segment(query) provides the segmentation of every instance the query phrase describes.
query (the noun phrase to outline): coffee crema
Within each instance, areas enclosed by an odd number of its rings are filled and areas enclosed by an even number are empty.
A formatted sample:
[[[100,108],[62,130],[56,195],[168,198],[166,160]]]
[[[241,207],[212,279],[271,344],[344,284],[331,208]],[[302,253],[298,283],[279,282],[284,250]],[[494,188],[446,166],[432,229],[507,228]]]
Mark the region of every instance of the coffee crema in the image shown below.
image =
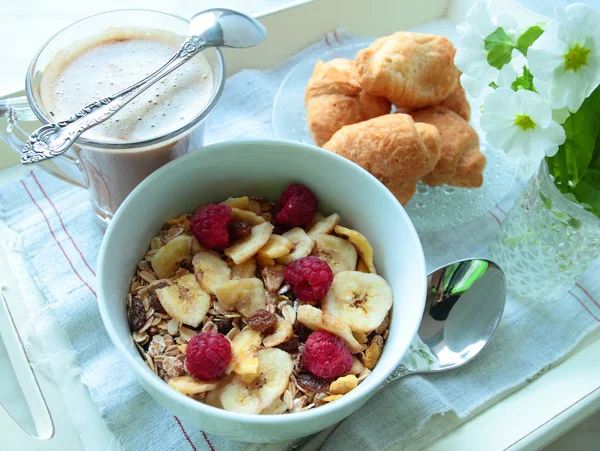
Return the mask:
[[[67,119],[84,106],[94,101],[115,93],[137,82],[163,65],[178,49],[185,38],[169,31],[138,27],[126,28],[113,28],[62,49],[46,67],[40,84],[40,96],[47,114],[55,121]],[[104,143],[131,143],[164,136],[187,124],[207,106],[214,91],[214,79],[210,65],[203,54],[199,54],[134,99],[113,117],[85,132],[83,138]]]

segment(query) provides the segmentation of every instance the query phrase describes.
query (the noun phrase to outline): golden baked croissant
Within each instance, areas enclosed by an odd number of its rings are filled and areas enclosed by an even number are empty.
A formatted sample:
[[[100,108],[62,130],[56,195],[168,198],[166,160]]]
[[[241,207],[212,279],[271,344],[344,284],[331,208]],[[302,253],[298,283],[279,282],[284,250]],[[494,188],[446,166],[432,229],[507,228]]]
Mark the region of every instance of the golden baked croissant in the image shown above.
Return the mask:
[[[470,106],[466,98],[466,94],[464,88],[460,85],[444,100],[440,104],[440,106],[450,109],[456,113],[468,122],[470,119]]]
[[[320,146],[329,140],[333,134],[343,126],[356,123],[389,113],[391,108],[390,102],[385,98],[373,96],[362,91],[357,79],[354,60],[339,58],[324,63],[318,60],[306,89],[305,100],[307,108],[307,120],[310,132],[316,144]]]
[[[420,33],[398,32],[392,35],[378,39],[369,47],[358,52],[356,62],[359,81],[365,91],[373,95],[386,97],[399,108],[412,109],[436,105],[448,97],[459,86],[459,73],[454,64],[455,47],[444,37]]]
[[[446,108],[438,106],[412,111],[410,114],[415,121],[431,124],[438,129],[442,139],[441,157],[432,172],[421,178],[423,182],[431,186],[437,186],[443,184],[462,187],[480,187],[483,182],[483,174],[486,164],[486,158],[480,151],[478,135],[473,129],[461,116]]]
[[[346,126],[337,131],[328,142],[322,147],[350,160],[362,167],[382,182],[397,198],[403,205],[409,202],[415,191],[418,179],[432,171],[440,157],[441,139],[439,132],[433,125],[417,123],[407,114],[389,114],[366,121]]]

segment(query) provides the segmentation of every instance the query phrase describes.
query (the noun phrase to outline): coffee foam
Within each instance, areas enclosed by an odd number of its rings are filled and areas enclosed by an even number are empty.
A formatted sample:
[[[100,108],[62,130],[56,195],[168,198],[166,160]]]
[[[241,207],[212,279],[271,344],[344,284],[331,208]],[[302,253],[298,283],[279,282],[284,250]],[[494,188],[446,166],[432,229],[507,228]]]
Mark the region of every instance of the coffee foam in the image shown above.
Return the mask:
[[[40,94],[44,108],[50,117],[57,121],[67,119],[84,106],[94,101],[115,93],[133,84],[156,70],[172,57],[183,41],[182,37],[168,31],[145,28],[112,28],[79,42],[59,52],[46,68],[41,81]],[[84,133],[83,138],[108,143],[124,143],[145,140],[165,135],[181,127],[192,120],[209,102],[214,90],[214,79],[210,65],[203,54],[199,54],[141,94],[110,119]]]

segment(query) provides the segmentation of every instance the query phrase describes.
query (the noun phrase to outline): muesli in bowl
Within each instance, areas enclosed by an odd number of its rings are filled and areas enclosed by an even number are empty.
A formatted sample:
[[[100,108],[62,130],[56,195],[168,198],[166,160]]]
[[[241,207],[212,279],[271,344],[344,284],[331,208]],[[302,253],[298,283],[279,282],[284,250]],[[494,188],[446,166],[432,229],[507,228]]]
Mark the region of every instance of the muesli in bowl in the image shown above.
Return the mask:
[[[281,414],[307,410],[339,399],[367,378],[377,362],[388,334],[389,316],[393,301],[392,289],[375,271],[372,246],[361,233],[341,226],[338,213],[324,216],[317,211],[318,201],[309,189],[301,185],[290,185],[275,204],[261,198],[230,198],[221,203],[201,206],[194,212],[168,221],[150,244],[150,249],[139,263],[127,301],[127,311],[134,342],[150,369],[173,388],[198,401],[230,411],[253,414]]]

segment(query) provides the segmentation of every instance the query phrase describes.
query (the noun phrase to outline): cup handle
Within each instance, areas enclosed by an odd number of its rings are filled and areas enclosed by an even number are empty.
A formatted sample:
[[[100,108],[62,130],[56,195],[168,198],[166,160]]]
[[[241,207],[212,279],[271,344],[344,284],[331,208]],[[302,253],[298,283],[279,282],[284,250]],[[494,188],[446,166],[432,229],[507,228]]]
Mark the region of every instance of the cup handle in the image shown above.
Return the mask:
[[[7,121],[6,129],[0,129],[0,138],[15,151],[20,154],[25,143],[30,134],[21,127],[18,123],[38,120],[29,105],[27,98],[23,96],[4,99],[0,99],[0,117],[5,117]],[[43,169],[53,175],[76,186],[87,188],[87,184],[79,160],[73,152],[70,150],[62,155],[53,159],[55,161],[39,164]]]

